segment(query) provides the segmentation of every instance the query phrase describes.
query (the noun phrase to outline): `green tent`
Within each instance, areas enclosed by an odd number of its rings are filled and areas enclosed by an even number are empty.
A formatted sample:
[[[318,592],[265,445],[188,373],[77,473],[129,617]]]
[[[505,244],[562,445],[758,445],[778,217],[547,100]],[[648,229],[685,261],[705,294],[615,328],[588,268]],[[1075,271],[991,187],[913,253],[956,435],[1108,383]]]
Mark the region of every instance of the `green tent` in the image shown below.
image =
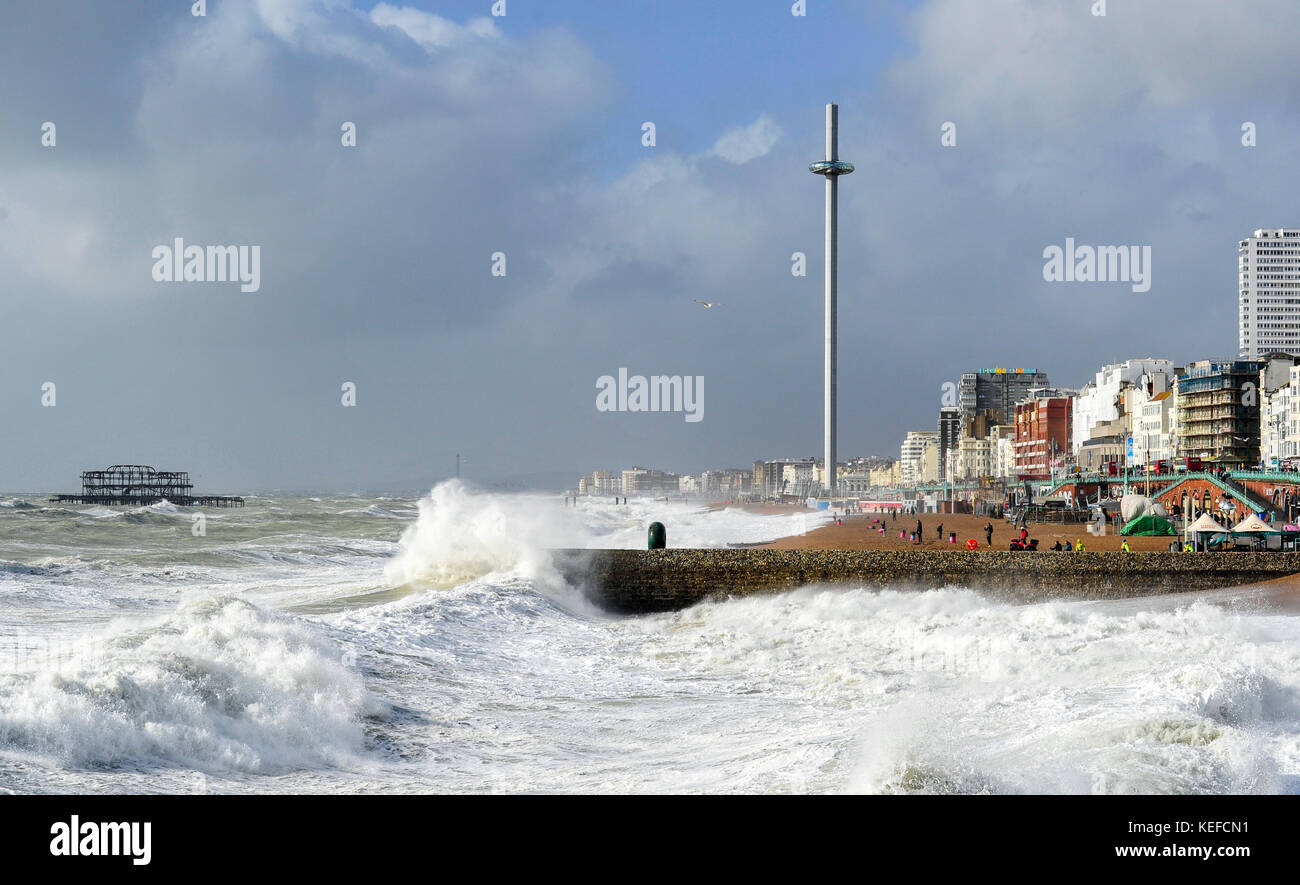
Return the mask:
[[[1120,535],[1149,536],[1176,536],[1177,532],[1170,521],[1161,517],[1150,515],[1143,515],[1132,520],[1122,528]]]

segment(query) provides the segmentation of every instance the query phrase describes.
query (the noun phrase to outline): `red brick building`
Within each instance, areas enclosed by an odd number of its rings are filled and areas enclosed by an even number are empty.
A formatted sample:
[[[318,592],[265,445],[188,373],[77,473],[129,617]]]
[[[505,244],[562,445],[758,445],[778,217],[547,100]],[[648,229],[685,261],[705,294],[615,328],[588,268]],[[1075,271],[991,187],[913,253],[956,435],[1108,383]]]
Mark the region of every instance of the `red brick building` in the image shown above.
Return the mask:
[[[1019,404],[1015,407],[1015,468],[1018,479],[1050,479],[1052,462],[1060,462],[1069,455],[1072,437],[1072,397],[1044,397]]]

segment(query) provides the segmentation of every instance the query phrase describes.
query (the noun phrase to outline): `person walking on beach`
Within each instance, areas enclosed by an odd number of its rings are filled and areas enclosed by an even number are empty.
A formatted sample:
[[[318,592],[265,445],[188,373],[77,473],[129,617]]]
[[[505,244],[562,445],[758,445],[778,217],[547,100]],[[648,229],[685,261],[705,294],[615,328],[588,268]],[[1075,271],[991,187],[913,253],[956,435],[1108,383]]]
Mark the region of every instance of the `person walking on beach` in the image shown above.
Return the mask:
[[[937,527],[937,536],[936,534],[937,539],[942,540],[943,534],[943,526],[941,522]]]
[[[986,536],[986,542],[987,546],[992,547],[993,524],[987,523],[984,529]]]
[[[916,529],[916,534],[918,538],[923,537],[923,530],[922,523],[920,519],[918,519]]]

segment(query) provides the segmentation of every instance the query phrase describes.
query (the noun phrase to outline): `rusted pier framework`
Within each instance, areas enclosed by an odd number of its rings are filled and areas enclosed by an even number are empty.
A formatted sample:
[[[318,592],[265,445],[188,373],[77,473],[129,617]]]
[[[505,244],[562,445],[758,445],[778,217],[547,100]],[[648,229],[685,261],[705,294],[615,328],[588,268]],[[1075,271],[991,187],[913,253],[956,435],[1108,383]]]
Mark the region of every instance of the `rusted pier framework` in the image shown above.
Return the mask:
[[[81,474],[82,490],[79,495],[56,495],[51,500],[55,502],[109,505],[128,505],[145,506],[165,501],[181,506],[233,507],[244,505],[243,498],[231,496],[194,495],[188,471],[159,471],[147,465],[114,465],[105,470],[85,471]]]

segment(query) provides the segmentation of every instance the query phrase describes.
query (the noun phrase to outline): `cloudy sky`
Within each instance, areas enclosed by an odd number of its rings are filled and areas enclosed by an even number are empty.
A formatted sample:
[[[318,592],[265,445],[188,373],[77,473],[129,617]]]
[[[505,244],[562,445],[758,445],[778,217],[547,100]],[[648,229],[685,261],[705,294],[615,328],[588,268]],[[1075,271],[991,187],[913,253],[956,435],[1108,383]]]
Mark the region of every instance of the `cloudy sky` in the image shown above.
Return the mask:
[[[525,473],[648,465],[682,472],[821,451],[822,185],[805,167],[822,156],[824,103],[841,103],[841,155],[859,169],[841,185],[840,455],[895,453],[905,430],[933,427],[943,382],[981,366],[1038,367],[1059,384],[1079,387],[1103,362],[1145,355],[1184,361],[1236,353],[1236,240],[1261,226],[1300,226],[1300,82],[1293,73],[1300,7],[1294,0],[1110,0],[1103,18],[1084,0],[807,0],[807,16],[792,16],[790,0],[508,0],[504,18],[491,16],[492,0],[208,0],[205,17],[191,15],[191,0],[117,3],[32,0],[0,10],[0,407],[0,489],[74,491],[79,470],[124,461],[192,471],[202,490],[420,490],[454,472],[456,452],[468,455],[466,474],[486,481]],[[1046,283],[1042,250],[1069,237],[1081,243],[1152,247],[1152,289],[1139,295],[1126,283]],[[596,380],[623,367],[632,373],[704,376],[704,418],[596,411]],[[193,245],[260,245],[261,290],[245,294],[236,283],[155,283],[153,249],[180,236]],[[791,254],[808,253],[808,276],[791,275]],[[356,384],[356,407],[342,406],[341,384]],[[1242,146],[1242,123],[1255,123],[1257,146]],[[356,124],[356,147],[341,144],[343,123]],[[956,146],[940,144],[944,123],[956,124]],[[506,253],[506,276],[492,276],[495,252]],[[643,146],[643,123],[655,123],[656,146]],[[55,406],[42,405],[44,383],[55,383]],[[54,123],[55,145],[42,144],[44,123]]]

